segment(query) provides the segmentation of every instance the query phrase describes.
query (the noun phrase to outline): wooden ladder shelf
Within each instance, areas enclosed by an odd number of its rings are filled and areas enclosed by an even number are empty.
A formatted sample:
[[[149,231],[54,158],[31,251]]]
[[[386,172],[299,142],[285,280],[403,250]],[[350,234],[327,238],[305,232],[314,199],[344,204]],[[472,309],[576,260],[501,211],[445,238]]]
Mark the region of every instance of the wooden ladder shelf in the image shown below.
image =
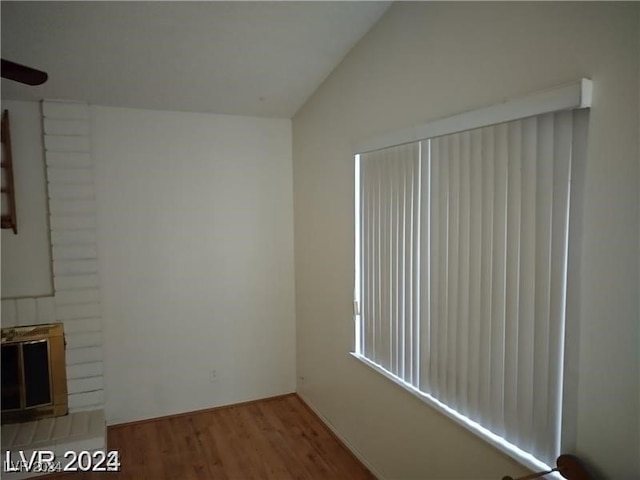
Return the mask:
[[[2,179],[1,194],[2,198],[1,229],[12,229],[15,234],[17,234],[17,220],[13,171],[12,155],[10,134],[9,115],[8,110],[4,110],[2,114],[1,127],[2,159],[0,164]]]

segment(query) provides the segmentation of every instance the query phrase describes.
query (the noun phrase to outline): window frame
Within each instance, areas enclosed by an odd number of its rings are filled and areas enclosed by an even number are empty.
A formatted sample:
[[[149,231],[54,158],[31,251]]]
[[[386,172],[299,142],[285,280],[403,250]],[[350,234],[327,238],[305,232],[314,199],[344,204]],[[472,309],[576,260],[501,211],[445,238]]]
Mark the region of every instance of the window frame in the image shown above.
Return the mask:
[[[371,139],[354,145],[355,189],[354,193],[355,235],[354,309],[353,313],[354,327],[354,350],[349,354],[359,361],[464,427],[478,435],[486,441],[532,470],[546,470],[552,468],[529,453],[503,439],[478,423],[466,417],[434,397],[386,370],[363,355],[362,348],[363,327],[361,323],[360,293],[361,273],[360,255],[361,235],[359,224],[360,214],[360,170],[361,154],[406,143],[416,142],[440,136],[547,113],[591,107],[592,87],[591,80],[583,79],[572,84],[547,90],[496,105],[456,115]],[[577,342],[566,341],[564,348],[564,370],[562,404],[562,432],[561,451],[569,451],[575,444],[575,413],[568,407],[575,404],[577,397]],[[570,207],[573,212],[569,215],[568,232],[579,232],[581,220],[581,185],[579,180],[584,173],[578,164],[571,177],[579,182],[572,182]],[[571,299],[577,298],[577,282],[567,284],[566,328],[577,333],[577,319]],[[568,249],[567,260],[569,264],[568,277],[576,278],[576,272],[579,268],[580,241],[571,237],[572,247]],[[550,477],[562,479],[558,473]],[[586,148],[586,137],[582,141]],[[584,156],[587,152],[579,152]]]

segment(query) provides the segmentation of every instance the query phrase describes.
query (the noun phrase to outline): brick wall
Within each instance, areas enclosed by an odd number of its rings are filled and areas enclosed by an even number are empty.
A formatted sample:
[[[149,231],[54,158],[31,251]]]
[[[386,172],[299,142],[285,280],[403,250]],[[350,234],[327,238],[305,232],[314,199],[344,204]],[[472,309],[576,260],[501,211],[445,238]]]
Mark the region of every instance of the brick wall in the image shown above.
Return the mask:
[[[96,211],[89,112],[87,104],[45,100],[42,105],[49,211],[49,220],[53,265],[54,295],[50,297],[7,299],[2,301],[2,327],[63,322],[67,343],[66,360],[70,412],[100,408],[104,406],[102,348],[102,325],[97,254]]]

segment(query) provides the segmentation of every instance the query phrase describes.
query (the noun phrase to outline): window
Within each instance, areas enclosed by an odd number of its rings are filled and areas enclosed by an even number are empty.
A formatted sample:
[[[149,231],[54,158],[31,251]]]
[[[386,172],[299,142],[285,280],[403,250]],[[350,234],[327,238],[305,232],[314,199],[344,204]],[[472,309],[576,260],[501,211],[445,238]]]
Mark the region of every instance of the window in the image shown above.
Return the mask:
[[[588,110],[566,109],[426,138],[356,155],[356,335],[355,356],[533,468],[551,465],[568,443],[571,428],[563,429],[563,412],[566,408],[564,366],[570,224],[572,167],[584,157]]]

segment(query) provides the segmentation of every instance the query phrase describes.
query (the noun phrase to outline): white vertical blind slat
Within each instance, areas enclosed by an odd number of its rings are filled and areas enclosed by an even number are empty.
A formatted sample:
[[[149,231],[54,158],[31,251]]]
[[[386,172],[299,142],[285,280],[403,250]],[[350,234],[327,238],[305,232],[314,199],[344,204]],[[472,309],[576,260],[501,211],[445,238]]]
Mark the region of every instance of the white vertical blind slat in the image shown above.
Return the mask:
[[[405,306],[404,323],[404,356],[403,361],[404,365],[403,380],[407,380],[410,371],[411,359],[411,329],[410,320],[413,314],[412,296],[413,284],[413,272],[414,268],[412,260],[412,256],[413,226],[414,220],[412,200],[412,191],[413,185],[410,165],[406,165],[406,175],[403,182],[406,208],[404,238],[406,268],[405,273],[405,288],[402,294]]]
[[[491,418],[492,430],[499,435],[504,435],[504,356],[505,302],[506,226],[506,205],[508,146],[507,125],[503,124],[494,127],[495,144],[494,199],[493,211],[494,215],[492,285],[492,311],[490,384]]]
[[[560,420],[560,410],[562,397],[562,365],[563,361],[562,352],[565,308],[566,302],[566,269],[568,231],[569,184],[572,135],[572,112],[568,111],[555,114],[553,189],[551,255],[549,340],[549,396],[547,400],[548,406],[548,423],[549,437],[546,443],[546,457],[554,457],[560,450],[559,424]]]
[[[470,238],[470,256],[469,279],[470,286],[469,301],[469,382],[468,389],[469,393],[468,416],[476,419],[480,417],[480,386],[482,382],[481,376],[480,359],[481,350],[480,345],[482,326],[481,320],[482,310],[481,294],[482,232],[483,227],[482,208],[483,204],[482,175],[482,130],[471,131],[470,160]]]
[[[390,290],[391,286],[391,240],[392,236],[391,213],[391,202],[393,185],[390,178],[393,167],[397,165],[397,152],[393,151],[392,156],[392,162],[383,162],[382,173],[382,185],[383,223],[382,254],[383,258],[381,265],[383,269],[382,276],[383,281],[382,286],[382,290],[383,312],[381,318],[381,341],[380,364],[388,370],[390,370],[391,351],[391,341],[392,315]]]
[[[531,451],[533,445],[531,440],[532,436],[533,422],[532,414],[533,408],[534,337],[535,315],[535,290],[536,241],[535,233],[536,213],[537,127],[537,118],[523,119],[521,189],[522,199],[520,217],[520,230],[521,248],[520,263],[518,325],[517,349],[518,353],[517,386],[517,409],[518,425],[516,437],[518,445],[527,451]]]
[[[506,276],[506,283],[504,375],[504,410],[506,439],[516,440],[515,435],[518,425],[517,402],[517,386],[519,311],[519,305],[520,293],[519,288],[521,244],[520,232],[521,210],[522,141],[522,121],[513,121],[508,126],[508,178],[507,201]]]
[[[421,210],[420,221],[420,230],[421,240],[418,246],[420,250],[420,258],[418,262],[420,270],[420,296],[421,304],[420,327],[420,334],[418,338],[420,356],[418,360],[420,367],[418,388],[423,391],[428,391],[432,364],[430,355],[431,337],[431,299],[430,288],[431,280],[430,276],[431,263],[430,259],[431,243],[431,233],[430,216],[432,200],[430,144],[430,139],[420,143],[421,158],[420,165],[420,179],[421,189],[420,206]]]
[[[371,232],[372,236],[371,257],[371,262],[370,266],[372,271],[371,292],[371,317],[370,321],[372,326],[370,345],[371,358],[376,360],[376,343],[377,331],[379,328],[378,318],[379,314],[379,308],[380,290],[379,286],[381,273],[379,267],[379,262],[380,258],[379,251],[380,240],[379,225],[380,214],[379,189],[379,176],[376,162],[373,159],[370,166],[373,184],[371,187],[372,202],[371,215]]]
[[[412,205],[415,221],[413,225],[412,271],[413,287],[413,314],[410,320],[411,342],[411,349],[410,378],[406,378],[411,384],[416,385],[418,381],[419,369],[419,347],[418,343],[420,328],[420,261],[421,239],[420,235],[421,231],[420,227],[421,223],[421,168],[420,145],[416,144],[418,151],[411,157],[415,160],[412,163]]]
[[[491,400],[490,391],[492,310],[492,283],[493,229],[494,181],[494,137],[492,127],[482,128],[482,228],[481,277],[480,290],[481,302],[480,357],[479,362],[480,376],[480,414],[478,421],[484,425],[491,426]]]
[[[459,135],[455,134],[442,139],[448,144],[448,157],[441,159],[449,164],[449,198],[448,221],[448,262],[447,266],[448,276],[448,295],[447,336],[447,355],[446,359],[447,371],[447,392],[448,404],[454,408],[458,408],[458,398],[456,389],[457,379],[457,363],[458,359],[457,344],[459,316],[458,310],[459,290],[459,245],[460,241],[459,228],[460,175],[459,160]]]
[[[403,319],[410,318],[411,312],[411,307],[408,301],[407,293],[411,285],[412,268],[410,244],[409,240],[411,233],[412,215],[410,197],[407,192],[411,184],[411,171],[407,165],[404,170],[403,183],[404,209],[403,241],[404,257],[404,266],[403,289],[401,293],[403,308]],[[404,320],[402,333],[403,343],[403,354],[402,358],[403,368],[403,374],[402,378],[404,379],[408,363],[410,359],[409,350],[407,347],[408,337],[408,328]]]
[[[440,320],[442,299],[440,274],[442,257],[441,248],[441,203],[442,194],[440,190],[441,185],[440,178],[440,164],[438,160],[440,152],[437,139],[429,142],[430,158],[429,164],[430,170],[430,211],[429,215],[430,229],[430,247],[427,257],[429,264],[429,321],[431,332],[429,350],[429,375],[428,392],[439,398],[440,394],[440,365]]]
[[[360,280],[362,284],[361,291],[362,298],[360,299],[361,305],[360,309],[362,326],[361,337],[361,352],[370,359],[371,353],[370,347],[372,334],[371,313],[371,308],[372,290],[371,285],[373,277],[373,272],[371,271],[372,255],[372,246],[373,234],[371,226],[371,200],[370,165],[360,161],[360,191],[361,217],[361,231],[360,240],[362,245],[361,276]]]
[[[407,275],[404,295],[404,300],[407,307],[405,318],[404,339],[403,341],[405,350],[403,359],[404,365],[404,370],[402,378],[406,380],[410,371],[411,353],[411,330],[410,319],[414,316],[413,301],[413,283],[414,279],[413,258],[413,232],[415,221],[415,217],[412,200],[413,192],[413,173],[411,164],[407,161],[407,175],[404,182],[405,198],[406,197],[408,218],[406,234],[407,256]]]
[[[439,295],[438,330],[438,377],[439,381],[438,388],[441,399],[445,402],[449,401],[447,386],[448,327],[449,309],[448,301],[449,293],[449,274],[448,270],[449,244],[448,234],[449,226],[449,171],[450,165],[436,157],[439,163],[440,183],[440,213],[439,230],[440,235],[439,270],[438,274],[440,283]],[[448,159],[448,146],[446,141],[441,138],[435,140],[442,159]]]
[[[548,407],[547,403],[549,378],[549,308],[550,262],[551,214],[553,194],[553,115],[549,114],[539,117],[538,134],[538,157],[536,202],[537,206],[536,233],[535,311],[534,348],[533,421],[534,426],[533,439],[533,454],[539,457],[544,457],[545,449],[545,444],[548,440]]]
[[[469,394],[468,390],[469,378],[469,315],[470,293],[470,206],[470,132],[464,132],[459,135],[460,141],[460,154],[459,158],[460,178],[459,235],[460,239],[459,248],[459,268],[458,313],[459,319],[456,349],[458,360],[458,373],[456,387],[457,395],[459,399],[459,411],[468,416],[469,404]]]
[[[372,359],[379,363],[379,342],[381,323],[380,325],[381,303],[381,287],[382,277],[380,244],[381,246],[381,237],[380,226],[382,210],[380,196],[381,197],[379,163],[374,156],[371,167],[375,185],[373,195],[375,203],[374,215],[372,221],[374,241],[372,268],[374,276],[373,278],[372,313],[373,330],[372,335]]]
[[[402,193],[397,184],[402,180],[402,164],[399,164],[397,169],[391,168],[389,175],[391,182],[391,201],[390,236],[391,250],[390,254],[391,270],[390,278],[391,282],[389,295],[390,299],[391,314],[390,339],[391,361],[390,368],[391,372],[397,375],[401,374],[398,362],[400,346],[403,342],[399,342],[398,335],[400,327],[400,315],[398,314],[399,298],[399,264],[402,260],[400,257],[399,242],[400,228],[399,230],[400,206],[400,197]]]
[[[377,165],[374,159],[371,166],[372,179],[374,183],[372,186],[372,210],[371,217],[372,245],[372,258],[371,267],[372,271],[371,316],[372,329],[370,342],[371,358],[375,359],[377,354],[376,349],[376,344],[377,330],[380,328],[378,323],[380,290],[379,286],[380,282],[379,255],[380,236],[379,229],[380,209],[379,194],[380,196],[379,183],[379,177]]]
[[[385,230],[377,226],[376,231],[376,247],[375,251],[376,261],[376,288],[375,325],[373,344],[374,358],[378,364],[382,364],[382,345],[383,327],[382,318],[384,314],[385,300],[384,282],[386,273],[384,267],[384,246]],[[377,216],[376,221],[383,225],[385,220],[384,215],[384,192],[382,184],[382,166],[379,158],[375,158],[375,168],[377,188],[376,192],[377,208]]]
[[[397,288],[396,292],[397,306],[396,313],[398,317],[397,332],[397,340],[398,344],[397,357],[397,370],[402,378],[404,372],[404,361],[406,353],[405,343],[400,340],[404,338],[405,332],[405,307],[402,298],[405,286],[405,280],[407,272],[407,255],[405,242],[406,214],[407,210],[406,203],[406,181],[407,169],[405,163],[399,168],[398,177],[399,186],[398,191],[398,212],[397,235],[398,246],[397,246],[399,258],[397,269]]]

